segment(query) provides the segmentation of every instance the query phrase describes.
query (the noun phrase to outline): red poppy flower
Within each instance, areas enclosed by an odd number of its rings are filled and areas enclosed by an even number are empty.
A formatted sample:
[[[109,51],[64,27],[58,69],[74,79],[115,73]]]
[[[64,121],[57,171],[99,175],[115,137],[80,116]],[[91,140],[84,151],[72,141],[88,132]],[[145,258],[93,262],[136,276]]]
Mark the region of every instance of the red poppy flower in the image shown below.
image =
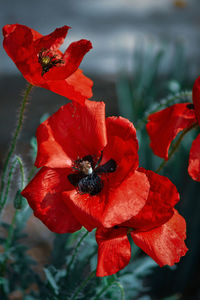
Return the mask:
[[[198,122],[200,125],[200,76],[195,82],[193,89],[193,104],[189,103],[179,103],[158,112],[151,114],[148,118],[148,122],[146,127],[151,141],[150,145],[154,153],[160,157],[166,160],[168,159],[168,151],[171,143],[178,133],[184,129],[188,129],[194,125]],[[196,139],[193,141],[190,153],[188,171],[193,180],[200,181],[200,135],[198,135]]]
[[[86,100],[85,106],[75,103],[70,103],[62,107],[53,115],[40,125],[37,131],[38,151],[35,165],[42,168],[21,194],[27,199],[35,214],[39,218],[53,231],[60,233],[67,232],[72,232],[80,228],[80,224],[90,230],[99,226],[111,227],[129,220],[143,208],[148,197],[150,184],[146,174],[138,171],[138,143],[136,137],[136,131],[132,123],[122,117],[112,117],[105,119],[105,103]]]
[[[63,54],[59,49],[65,38],[70,27],[66,26],[57,29],[48,35],[44,36],[32,29],[26,26],[17,24],[3,26],[4,43],[3,44],[4,48],[9,56],[11,58],[25,78],[30,84],[48,89],[56,93],[84,104],[85,99],[92,97],[92,89],[93,81],[83,75],[82,71],[78,68],[84,56],[92,47],[91,42],[83,39],[79,41],[71,43],[70,45]]]
[[[105,276],[114,274],[125,267],[129,263],[131,256],[131,249],[127,234],[130,234],[135,244],[155,260],[160,266],[169,265],[171,266],[175,263],[179,261],[181,256],[185,255],[187,251],[184,241],[186,237],[185,233],[186,229],[185,221],[174,208],[174,206],[179,199],[179,195],[175,187],[168,178],[159,175],[151,171],[147,171],[141,168],[140,167],[139,171],[146,174],[150,183],[150,190],[147,202],[141,211],[130,220],[119,225],[108,229],[102,227],[97,229],[96,234],[96,238],[98,245],[98,253],[97,276]]]

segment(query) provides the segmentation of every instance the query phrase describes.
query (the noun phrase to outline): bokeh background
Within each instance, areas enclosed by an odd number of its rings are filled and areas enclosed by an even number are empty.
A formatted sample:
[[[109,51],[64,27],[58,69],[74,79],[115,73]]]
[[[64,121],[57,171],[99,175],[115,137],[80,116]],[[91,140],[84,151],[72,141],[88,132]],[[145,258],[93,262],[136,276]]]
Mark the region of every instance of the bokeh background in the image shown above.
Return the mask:
[[[23,24],[33,28],[43,34],[48,34],[57,27],[67,25],[72,27],[61,49],[66,49],[70,42],[84,38],[91,40],[93,48],[85,57],[81,65],[84,73],[94,81],[93,99],[106,101],[107,115],[121,115],[130,119],[137,126],[140,145],[140,166],[155,170],[161,161],[152,154],[149,148],[149,140],[145,131],[145,116],[161,101],[166,102],[182,90],[187,92],[182,96],[191,98],[187,91],[191,91],[194,80],[200,74],[200,56],[199,52],[200,38],[200,6],[199,0],[83,0],[64,0],[52,1],[0,0],[0,25],[15,23]],[[196,133],[195,132],[188,135],[173,159],[168,164],[162,174],[168,176],[177,186],[181,195],[181,201],[178,208],[186,219],[188,226],[188,234],[187,243],[189,250],[188,254],[182,259],[180,264],[173,268],[154,268],[149,276],[144,276],[142,283],[145,287],[141,295],[132,299],[142,299],[146,300],[155,299],[200,299],[200,185],[190,179],[187,173],[187,164],[190,146]],[[25,87],[26,83],[21,74],[0,45],[0,89],[1,93],[0,110],[0,161],[1,165],[16,122],[16,114],[21,98],[21,92]],[[25,156],[26,164],[30,165],[30,140],[34,135],[40,119],[44,113],[53,113],[62,105],[66,103],[66,99],[41,88],[35,88],[32,94],[28,108],[24,128],[17,147],[17,151]],[[29,242],[33,249],[32,254],[41,264],[45,263],[51,247],[52,235],[39,221],[32,218],[28,225],[28,230],[32,237]]]

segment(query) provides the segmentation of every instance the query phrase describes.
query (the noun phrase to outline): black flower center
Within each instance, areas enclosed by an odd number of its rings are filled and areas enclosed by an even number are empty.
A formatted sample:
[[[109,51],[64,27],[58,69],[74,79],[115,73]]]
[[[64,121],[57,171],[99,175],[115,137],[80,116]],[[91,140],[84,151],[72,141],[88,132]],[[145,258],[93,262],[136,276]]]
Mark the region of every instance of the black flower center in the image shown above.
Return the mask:
[[[194,104],[190,103],[191,104],[187,104],[187,108],[192,110],[193,108],[194,110]]]
[[[49,71],[49,69],[50,69],[58,64],[62,64],[65,62],[61,59],[56,59],[57,55],[53,54],[52,51],[51,51],[47,49],[43,49],[39,52],[38,57],[38,61],[41,65],[42,67],[42,71],[41,75],[43,76],[45,73]]]
[[[115,160],[111,158],[108,162],[103,165],[99,166],[100,163],[102,158],[102,154],[98,162],[94,166],[94,161],[91,155],[88,155],[76,161],[73,168],[74,170],[78,171],[77,173],[73,173],[68,175],[68,178],[71,184],[78,188],[79,192],[83,194],[87,193],[91,195],[95,195],[101,192],[101,191],[103,187],[103,181],[101,178],[101,174],[110,173],[111,173],[115,171],[117,166]]]

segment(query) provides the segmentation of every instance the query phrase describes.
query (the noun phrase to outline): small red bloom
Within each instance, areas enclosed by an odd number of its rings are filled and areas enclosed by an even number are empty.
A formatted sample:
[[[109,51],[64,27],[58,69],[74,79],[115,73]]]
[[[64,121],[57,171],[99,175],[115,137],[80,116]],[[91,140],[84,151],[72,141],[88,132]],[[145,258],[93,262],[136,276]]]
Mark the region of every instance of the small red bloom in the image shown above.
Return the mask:
[[[36,216],[48,226],[50,230],[60,233],[77,231],[83,224],[89,231],[98,226],[111,227],[129,220],[138,213],[144,206],[149,194],[149,180],[145,173],[138,171],[138,143],[136,137],[136,131],[132,123],[122,117],[112,117],[105,119],[105,103],[86,100],[85,107],[75,102],[61,107],[57,112],[40,125],[37,131],[38,151],[35,165],[42,168],[21,194],[26,197]]]
[[[82,71],[78,68],[84,56],[92,47],[91,42],[83,39],[79,41],[72,43],[63,54],[59,49],[65,38],[70,27],[66,26],[57,29],[48,35],[44,36],[32,29],[26,26],[18,24],[14,24],[4,26],[3,29],[4,40],[3,45],[5,50],[28,82],[33,85],[42,87],[73,100],[84,103],[85,99],[92,97],[92,89],[93,81],[83,75]]]
[[[193,104],[189,103],[179,103],[158,112],[151,114],[148,118],[148,122],[146,127],[151,141],[150,145],[154,153],[159,156],[167,160],[168,158],[168,151],[171,143],[180,131],[184,130],[189,128],[197,123],[200,123],[200,76],[195,82],[193,89]],[[200,134],[194,141],[191,148],[190,153],[188,171],[193,180],[200,181]]]
[[[184,241],[186,237],[185,233],[186,229],[185,221],[174,208],[174,206],[179,199],[179,195],[175,187],[168,178],[159,175],[151,171],[147,171],[141,168],[140,167],[139,171],[146,174],[150,183],[150,190],[148,198],[145,205],[138,214],[128,221],[108,229],[102,227],[97,229],[96,234],[96,239],[99,247],[98,250],[98,255],[97,276],[105,276],[114,274],[125,267],[129,263],[131,256],[131,249],[127,234],[130,233],[134,243],[150,256],[161,266],[168,265],[172,265],[180,260],[180,257],[184,255],[187,251]]]

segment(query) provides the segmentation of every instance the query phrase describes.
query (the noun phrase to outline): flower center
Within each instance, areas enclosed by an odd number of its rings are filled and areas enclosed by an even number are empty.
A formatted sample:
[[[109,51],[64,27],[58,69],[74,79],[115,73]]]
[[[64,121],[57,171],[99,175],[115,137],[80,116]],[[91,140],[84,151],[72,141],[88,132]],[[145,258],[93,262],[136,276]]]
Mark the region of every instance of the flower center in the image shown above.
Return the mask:
[[[79,172],[71,174],[68,175],[68,179],[72,185],[73,185],[78,188],[79,192],[83,194],[87,193],[91,195],[95,195],[101,192],[101,191],[103,187],[103,180],[101,179],[101,175],[107,173],[111,173],[115,171],[117,166],[115,160],[111,159],[106,163],[103,165],[99,166],[100,163],[102,158],[102,154],[96,165],[94,165],[94,163],[93,159],[91,155],[88,155],[76,161],[75,162],[73,169]]]
[[[42,71],[41,75],[43,76],[45,73],[49,71],[49,69],[50,69],[58,64],[62,64],[65,62],[61,59],[56,59],[57,55],[55,55],[51,50],[45,49],[43,49],[39,52],[38,57],[38,61],[41,65],[42,67]]]
[[[91,164],[92,163],[86,160],[83,161],[82,160],[79,164],[80,172],[85,173],[83,174],[88,175],[92,174],[93,170]]]
[[[194,104],[192,103],[188,104],[187,103],[187,108],[193,110],[194,108]]]

